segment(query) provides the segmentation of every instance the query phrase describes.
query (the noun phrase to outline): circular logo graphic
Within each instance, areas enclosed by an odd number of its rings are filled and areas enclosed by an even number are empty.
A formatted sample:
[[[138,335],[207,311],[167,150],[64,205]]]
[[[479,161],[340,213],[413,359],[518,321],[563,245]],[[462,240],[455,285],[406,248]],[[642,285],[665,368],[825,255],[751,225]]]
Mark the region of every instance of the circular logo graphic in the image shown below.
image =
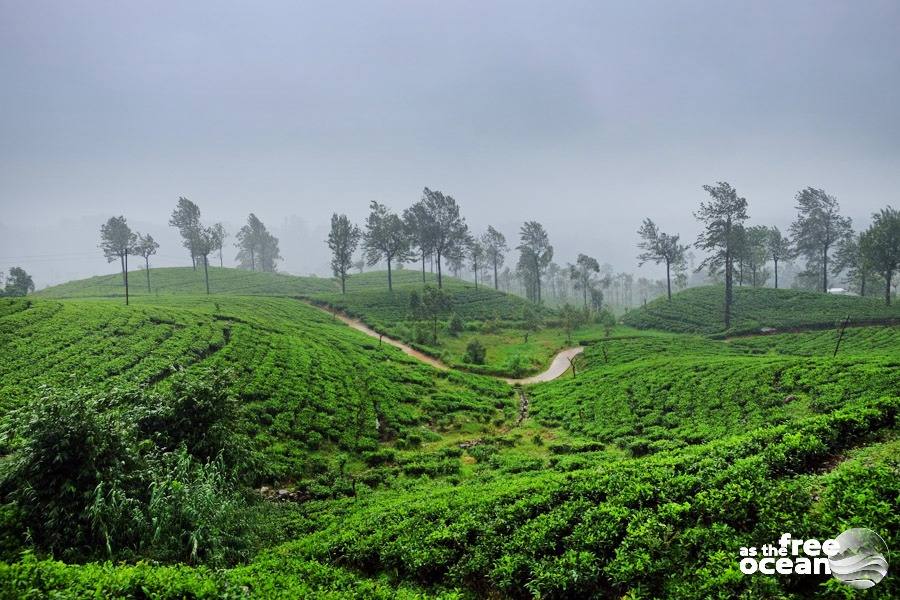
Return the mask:
[[[888,569],[887,555],[888,551],[886,544],[878,534],[868,529],[862,528],[852,528],[839,535],[835,540],[839,547],[838,551],[829,557],[829,564],[833,576],[844,583],[856,589],[866,589],[872,587],[884,578]]]

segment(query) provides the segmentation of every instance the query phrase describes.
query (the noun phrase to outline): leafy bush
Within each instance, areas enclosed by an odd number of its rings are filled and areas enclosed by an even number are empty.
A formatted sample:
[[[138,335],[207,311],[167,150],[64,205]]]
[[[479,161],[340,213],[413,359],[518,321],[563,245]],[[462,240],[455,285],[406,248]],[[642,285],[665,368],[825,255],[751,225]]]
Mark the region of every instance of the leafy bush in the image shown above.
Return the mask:
[[[484,364],[486,356],[486,349],[477,338],[472,340],[471,340],[467,346],[466,353],[464,358],[465,362],[479,365]]]
[[[448,332],[452,335],[457,336],[465,330],[465,325],[463,321],[458,314],[454,313],[451,318],[448,325]]]

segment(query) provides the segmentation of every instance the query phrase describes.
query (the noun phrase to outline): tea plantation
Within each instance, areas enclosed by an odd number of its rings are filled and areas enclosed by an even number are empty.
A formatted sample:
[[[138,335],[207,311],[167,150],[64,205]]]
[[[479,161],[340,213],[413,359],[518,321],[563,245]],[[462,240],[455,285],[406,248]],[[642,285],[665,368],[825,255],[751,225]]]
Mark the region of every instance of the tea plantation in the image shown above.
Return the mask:
[[[731,330],[727,334],[755,333],[764,328],[783,330],[797,328],[831,328],[849,316],[852,324],[900,323],[900,306],[886,306],[883,300],[867,297],[833,295],[804,291],[783,289],[735,287]],[[723,317],[724,288],[720,286],[708,286],[688,289],[674,296],[670,302],[663,298],[656,299],[645,306],[630,312],[623,318],[624,324],[641,329],[650,328],[675,332],[712,334],[724,332]]]
[[[573,373],[520,391],[498,379],[458,370],[438,371],[335,320],[306,300],[334,305],[389,333],[405,328],[407,296],[421,284],[417,271],[395,273],[395,292],[387,295],[378,273],[353,276],[343,297],[330,280],[217,271],[218,291],[200,296],[192,270],[159,269],[160,293],[136,294],[130,307],[95,278],[0,303],[0,554],[0,598],[77,598],[849,598],[851,590],[829,576],[745,576],[738,569],[739,547],[772,543],[786,530],[798,537],[828,539],[851,527],[867,527],[883,535],[896,565],[900,546],[900,439],[900,327],[884,323],[897,313],[867,301],[778,290],[737,290],[735,334],[771,327],[803,331],[723,338],[717,319],[719,288],[695,288],[631,313],[611,332],[589,327],[572,337],[588,344]],[[496,314],[519,337],[514,319],[526,301],[448,278],[447,286],[473,334]],[[900,597],[899,579],[893,574],[860,597]],[[565,338],[548,312],[542,334],[564,346]],[[833,323],[850,312],[859,320],[841,336]],[[497,339],[495,352],[510,351]]]

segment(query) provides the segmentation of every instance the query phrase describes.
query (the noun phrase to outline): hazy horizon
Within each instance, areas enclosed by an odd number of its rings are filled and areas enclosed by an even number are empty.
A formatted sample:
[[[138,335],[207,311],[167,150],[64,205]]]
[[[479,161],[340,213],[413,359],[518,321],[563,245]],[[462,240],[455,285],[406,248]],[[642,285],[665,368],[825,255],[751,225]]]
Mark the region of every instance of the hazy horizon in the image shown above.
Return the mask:
[[[252,211],[281,239],[282,272],[329,275],[325,237],[331,212],[345,213],[361,224],[373,199],[400,211],[420,198],[424,185],[455,196],[472,230],[500,229],[513,247],[522,220],[544,223],[562,266],[582,251],[623,270],[659,277],[657,267],[637,268],[636,230],[645,216],[692,243],[699,229],[691,214],[706,196],[700,186],[725,179],[749,200],[750,223],[787,227],[794,217],[793,194],[810,185],[834,194],[858,228],[880,207],[900,204],[900,45],[896,44],[900,6],[892,2],[755,3],[737,7],[708,2],[620,4],[457,3],[444,5],[404,2],[317,5],[216,3],[125,5],[110,3],[22,3],[0,0],[0,99],[0,272],[18,264],[32,274],[38,287],[116,270],[97,248],[100,224],[112,215],[125,215],[133,229],[151,233],[162,244],[153,266],[190,265],[176,231],[166,224],[179,195],[198,203],[207,222],[223,221],[232,236]]]

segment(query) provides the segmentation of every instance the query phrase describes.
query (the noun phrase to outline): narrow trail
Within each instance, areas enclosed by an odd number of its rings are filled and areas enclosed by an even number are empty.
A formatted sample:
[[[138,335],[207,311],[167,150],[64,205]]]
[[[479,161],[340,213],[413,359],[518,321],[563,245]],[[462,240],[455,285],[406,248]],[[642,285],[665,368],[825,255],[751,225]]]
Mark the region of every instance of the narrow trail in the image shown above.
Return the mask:
[[[446,371],[452,369],[448,365],[400,341],[379,333],[368,326],[360,320],[309,302],[310,305],[341,321],[354,329],[384,342],[399,349],[410,356],[437,369]],[[579,346],[565,349],[555,355],[549,367],[542,373],[522,378],[493,377],[512,385],[526,385],[550,381],[563,375],[571,366],[572,360],[584,351],[584,347]],[[524,399],[525,411],[527,415],[527,396],[522,392]],[[519,423],[524,419],[520,418]]]

